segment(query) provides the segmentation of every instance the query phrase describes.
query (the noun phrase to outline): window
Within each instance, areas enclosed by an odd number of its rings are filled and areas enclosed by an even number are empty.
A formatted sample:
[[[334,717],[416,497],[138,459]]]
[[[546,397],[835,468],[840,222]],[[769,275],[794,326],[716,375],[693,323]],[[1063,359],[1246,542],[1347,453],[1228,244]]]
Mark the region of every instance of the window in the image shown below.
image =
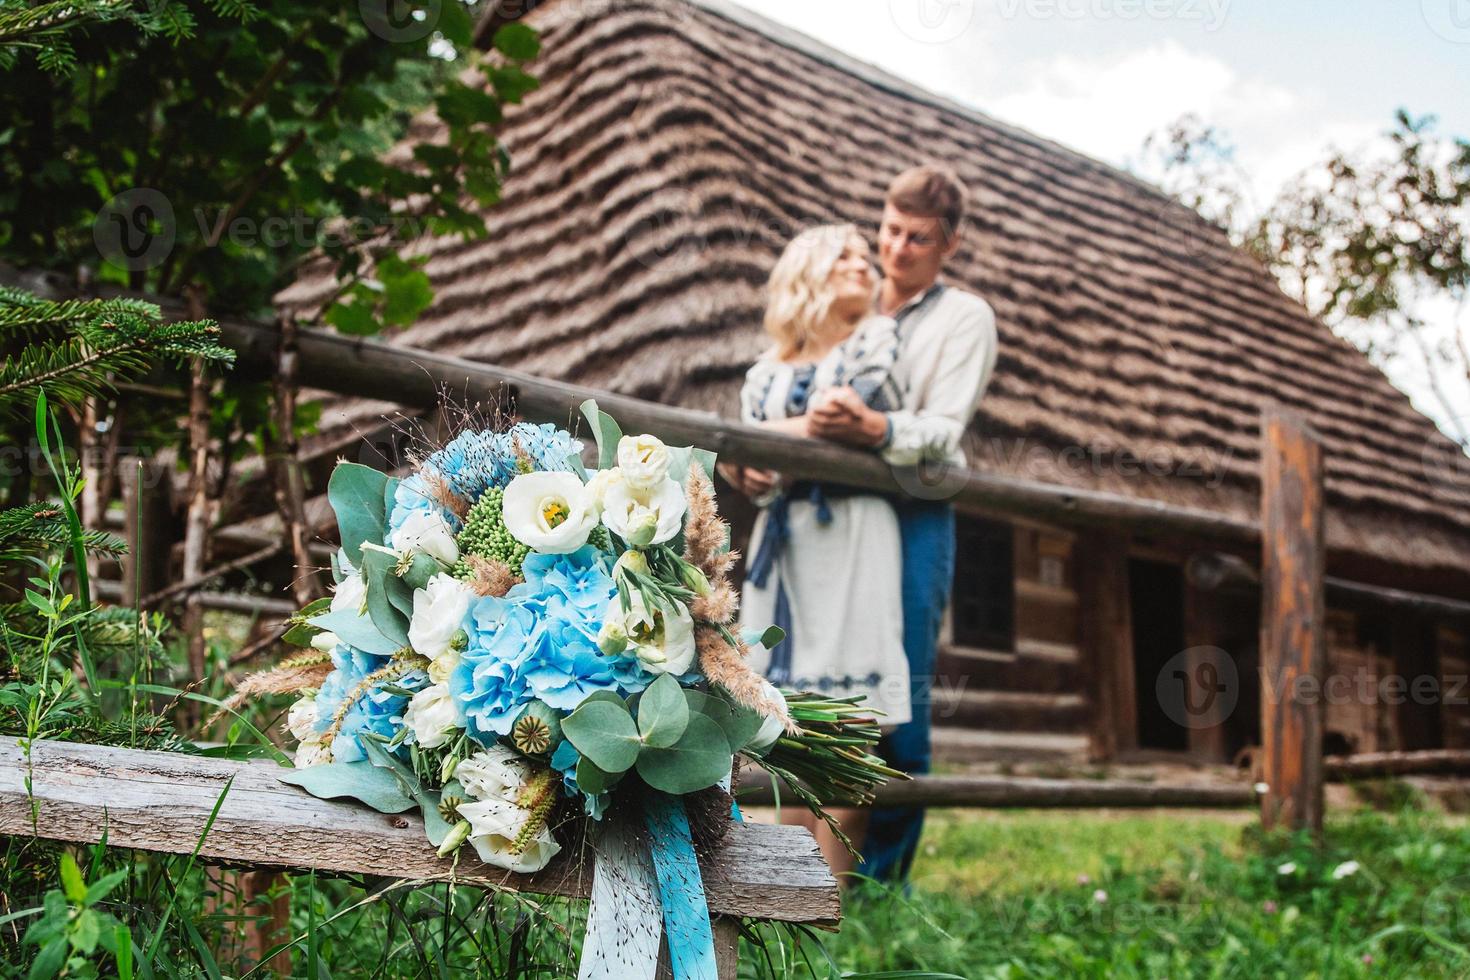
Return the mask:
[[[1015,643],[1014,533],[1010,524],[961,515],[957,521],[957,543],[951,609],[951,640],[956,646],[1012,653]]]

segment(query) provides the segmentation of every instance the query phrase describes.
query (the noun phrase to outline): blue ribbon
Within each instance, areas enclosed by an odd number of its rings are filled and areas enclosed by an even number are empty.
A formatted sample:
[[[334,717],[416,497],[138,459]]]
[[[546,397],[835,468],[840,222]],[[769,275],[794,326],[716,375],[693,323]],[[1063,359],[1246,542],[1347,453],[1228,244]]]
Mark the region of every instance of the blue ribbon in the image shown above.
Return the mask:
[[[747,570],[747,579],[758,588],[764,588],[776,564],[788,546],[790,538],[790,500],[804,498],[814,505],[818,522],[824,526],[831,523],[832,515],[826,492],[821,482],[798,482],[767,507],[767,521],[761,543]],[[771,660],[766,672],[767,679],[777,686],[788,685],[792,682],[791,653],[793,646],[793,627],[790,601],[783,581],[778,576],[773,617],[775,625],[783,630],[785,637],[771,652]]]
[[[645,815],[664,920],[664,933],[674,980],[718,980],[713,934],[706,897],[683,800],[663,793],[650,792],[647,797]]]

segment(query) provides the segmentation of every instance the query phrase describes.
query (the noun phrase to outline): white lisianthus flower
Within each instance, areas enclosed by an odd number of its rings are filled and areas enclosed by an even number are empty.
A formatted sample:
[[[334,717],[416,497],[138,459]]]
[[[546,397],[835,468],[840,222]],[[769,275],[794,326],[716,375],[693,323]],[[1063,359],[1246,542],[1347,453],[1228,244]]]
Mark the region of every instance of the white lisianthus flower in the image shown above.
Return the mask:
[[[408,636],[410,645],[415,652],[434,661],[452,652],[450,644],[462,626],[471,602],[476,594],[466,585],[449,574],[441,573],[432,577],[424,588],[415,590],[413,594],[413,611],[409,621]]]
[[[294,756],[294,763],[297,768],[303,768],[332,762],[332,754],[330,745],[323,742],[320,733],[313,733],[311,738],[301,741]]]
[[[440,512],[428,510],[415,510],[391,536],[389,545],[402,555],[421,551],[446,565],[452,565],[459,560],[459,549],[451,528]]]
[[[623,473],[617,466],[603,470],[595,471],[586,485],[586,490],[591,502],[594,511],[600,517],[605,505],[607,492],[614,486],[622,482],[623,478]]]
[[[300,742],[304,743],[316,735],[315,728],[318,721],[318,707],[315,694],[307,694],[293,703],[288,712],[286,727],[290,734]]]
[[[464,727],[466,719],[463,711],[446,684],[440,683],[418,691],[410,701],[404,716],[404,723],[413,733],[418,744],[424,748],[434,748],[445,744],[454,731]]]
[[[658,488],[668,477],[670,462],[670,453],[665,444],[655,436],[645,434],[636,436],[624,436],[620,438],[617,449],[618,466],[626,483],[636,492],[647,492]]]
[[[651,609],[645,603],[640,592],[633,589],[630,593],[630,606],[625,613],[619,596],[609,601],[599,638],[614,633],[620,637],[626,634],[626,651],[636,655],[644,669],[654,674],[669,673],[680,676],[692,668],[696,654],[693,620],[687,608],[677,603],[660,603]]]
[[[479,800],[498,799],[515,801],[530,775],[530,768],[523,758],[507,747],[497,744],[487,749],[477,752],[460,762],[453,773],[469,795]]]
[[[746,750],[758,755],[763,755],[770,750],[785,731],[785,725],[778,716],[770,715],[764,717],[761,727],[746,745]],[[784,696],[770,681],[762,679],[762,692],[766,699],[773,703],[785,704]]]
[[[487,800],[479,802],[460,804],[457,809],[460,816],[470,823],[469,841],[482,861],[493,866],[524,874],[542,870],[561,849],[543,820],[539,830],[531,835],[521,851],[516,853],[514,847],[529,821],[536,819],[531,812],[507,800]]]
[[[603,523],[632,547],[640,548],[669,541],[679,533],[687,504],[684,492],[674,480],[667,478],[650,491],[634,491],[625,479],[607,490],[602,518]]]
[[[502,507],[503,518],[507,529],[516,540],[538,552],[548,554],[567,554],[584,546],[597,521],[590,493],[576,474],[564,472],[533,472],[516,476],[505,488]]]

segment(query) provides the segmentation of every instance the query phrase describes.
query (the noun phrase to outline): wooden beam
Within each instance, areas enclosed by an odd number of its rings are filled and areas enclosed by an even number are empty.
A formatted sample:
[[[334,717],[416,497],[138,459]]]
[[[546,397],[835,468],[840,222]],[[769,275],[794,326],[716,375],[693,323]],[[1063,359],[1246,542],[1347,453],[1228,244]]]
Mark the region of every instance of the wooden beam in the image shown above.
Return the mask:
[[[269,762],[241,762],[177,754],[39,740],[33,744],[29,763],[16,738],[0,741],[0,833],[79,843],[96,843],[105,832],[110,846],[169,853],[192,853],[216,802],[225,794],[216,821],[200,847],[200,856],[218,863],[252,868],[301,869],[508,887],[522,891],[576,898],[588,897],[593,869],[592,854],[565,853],[536,875],[516,875],[483,864],[469,851],[457,863],[436,857],[417,815],[383,815],[357,803],[319,800],[277,778],[279,767]],[[723,841],[700,859],[711,913],[835,927],[841,917],[837,885],[810,833],[803,828],[739,823],[731,825]],[[38,813],[34,824],[25,781],[29,776]]]
[[[1324,760],[1325,773],[1329,779],[1336,781],[1416,775],[1470,775],[1470,749],[1435,749],[1429,750],[1365,753],[1343,756],[1327,756]]]
[[[1320,834],[1323,818],[1323,680],[1326,668],[1324,567],[1325,557],[1322,445],[1303,420],[1271,405],[1262,412],[1262,623],[1261,630],[1263,779],[1268,788],[1261,801],[1264,828],[1308,829]]]
[[[525,418],[567,425],[578,420],[578,405],[593,397],[629,431],[649,431],[674,444],[695,444],[746,464],[779,470],[795,478],[815,478],[883,491],[947,498],[964,509],[991,509],[1069,524],[1144,525],[1157,532],[1174,531],[1247,542],[1258,539],[1257,524],[1210,511],[1179,507],[1158,501],[1098,491],[1075,489],[967,469],[951,471],[940,477],[890,467],[873,454],[730,422],[710,413],[692,411],[535,376],[489,364],[318,330],[302,330],[297,338],[300,356],[298,379],[302,385],[354,396],[367,392],[417,409],[436,406],[441,385],[466,400],[508,402]],[[233,376],[266,378],[274,371],[275,331],[257,323],[221,319],[222,342],[239,352]]]
[[[1185,647],[1190,653],[1186,679],[1191,688],[1184,692],[1188,704],[1205,706],[1199,717],[1191,717],[1188,727],[1189,752],[1198,760],[1213,763],[1224,763],[1230,761],[1226,706],[1234,707],[1234,701],[1221,696],[1223,692],[1208,687],[1218,687],[1221,662],[1231,656],[1222,650],[1222,629],[1219,605],[1220,597],[1201,589],[1185,578],[1183,622]]]
[[[1074,553],[1084,557],[1077,565],[1079,607],[1088,612],[1079,619],[1079,645],[1092,703],[1092,722],[1090,730],[1090,755],[1095,759],[1110,759],[1137,746],[1137,716],[1128,560],[1129,535],[1115,531],[1090,531],[1079,536]]]
[[[1006,808],[1140,808],[1159,807],[1182,808],[1244,808],[1256,805],[1256,794],[1249,785],[1202,785],[1132,782],[1117,780],[1063,779],[996,776],[945,776],[921,775],[906,781],[889,782],[877,789],[875,806]],[[752,767],[743,771],[738,796],[741,805],[770,806],[777,800],[769,775]],[[787,789],[779,796],[785,805],[799,805]]]
[[[1470,601],[1438,595],[1376,585],[1325,575],[1322,582],[1333,602],[1370,604],[1383,608],[1470,619]],[[1246,560],[1238,556],[1216,552],[1199,552],[1188,559],[1186,573],[1191,583],[1203,589],[1235,588],[1242,589],[1259,587],[1261,579],[1259,572]]]

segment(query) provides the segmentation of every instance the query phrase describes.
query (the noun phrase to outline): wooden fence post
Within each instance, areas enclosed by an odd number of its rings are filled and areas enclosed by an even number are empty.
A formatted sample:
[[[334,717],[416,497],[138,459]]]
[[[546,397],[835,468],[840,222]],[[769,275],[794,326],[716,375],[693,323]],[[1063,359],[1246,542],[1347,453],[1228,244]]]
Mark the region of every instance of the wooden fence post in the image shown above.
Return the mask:
[[[1322,688],[1325,665],[1325,601],[1324,596],[1325,534],[1321,443],[1302,419],[1277,407],[1268,405],[1262,412],[1262,624],[1261,628],[1263,777],[1267,787],[1261,802],[1264,828],[1309,829],[1320,834],[1323,819]]]

